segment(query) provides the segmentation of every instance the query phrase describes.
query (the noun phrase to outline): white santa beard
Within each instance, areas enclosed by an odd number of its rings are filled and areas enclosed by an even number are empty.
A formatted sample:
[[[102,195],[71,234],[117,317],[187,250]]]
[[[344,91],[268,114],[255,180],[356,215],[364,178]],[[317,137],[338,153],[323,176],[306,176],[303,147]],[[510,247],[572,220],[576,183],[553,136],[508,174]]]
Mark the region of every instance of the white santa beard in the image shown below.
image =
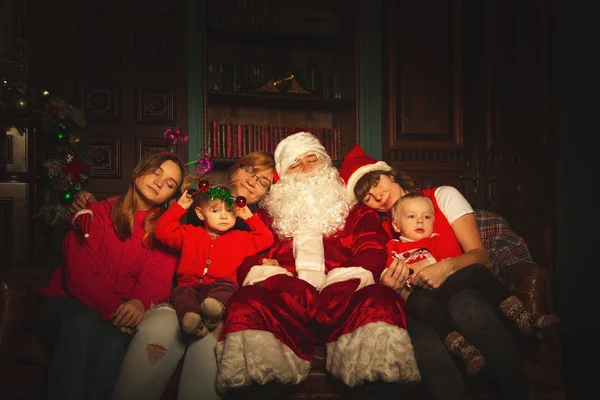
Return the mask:
[[[343,228],[347,216],[353,201],[349,196],[337,170],[331,165],[326,164],[310,172],[282,175],[277,184],[273,185],[269,193],[262,201],[262,207],[273,217],[273,227],[280,236],[289,237],[298,232],[305,232],[315,235],[327,236],[334,233]]]

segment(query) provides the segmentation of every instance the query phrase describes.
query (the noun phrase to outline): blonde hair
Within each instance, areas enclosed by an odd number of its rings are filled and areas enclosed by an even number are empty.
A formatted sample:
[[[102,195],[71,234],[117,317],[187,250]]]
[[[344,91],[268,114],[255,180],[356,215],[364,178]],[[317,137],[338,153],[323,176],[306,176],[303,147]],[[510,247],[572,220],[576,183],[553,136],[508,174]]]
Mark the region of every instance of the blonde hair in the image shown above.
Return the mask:
[[[141,205],[142,201],[139,194],[135,188],[135,181],[139,178],[155,171],[166,161],[172,161],[176,163],[181,172],[181,176],[185,177],[185,167],[183,163],[175,154],[168,152],[161,152],[148,155],[137,164],[134,169],[132,175],[132,179],[126,192],[115,200],[112,206],[111,213],[111,217],[114,229],[117,235],[121,240],[125,240],[131,237],[133,233],[135,216]],[[144,220],[143,225],[145,232],[143,239],[143,244],[148,247],[152,246],[154,227],[157,219],[166,209],[170,203],[178,193],[177,189],[173,195],[162,204],[158,209],[154,208],[149,210]],[[180,182],[177,186],[181,186]]]
[[[431,203],[432,211],[434,208],[433,203],[430,198],[419,192],[411,192],[405,194],[396,201],[392,206],[391,211],[390,209],[392,221],[397,221],[401,218],[401,213],[402,203],[403,203],[409,200],[416,199],[421,199],[419,198],[427,199]]]
[[[264,151],[254,151],[244,156],[237,160],[231,168],[230,173],[231,177],[237,170],[243,166],[250,166],[258,173],[268,169],[275,171],[275,164],[274,157],[271,153]]]

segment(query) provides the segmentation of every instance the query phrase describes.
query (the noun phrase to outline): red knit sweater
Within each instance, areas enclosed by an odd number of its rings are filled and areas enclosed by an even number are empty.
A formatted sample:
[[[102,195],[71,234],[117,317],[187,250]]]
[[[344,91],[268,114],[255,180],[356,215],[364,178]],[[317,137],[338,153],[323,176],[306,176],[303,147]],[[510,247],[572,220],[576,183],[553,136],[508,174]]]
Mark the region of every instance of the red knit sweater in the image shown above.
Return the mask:
[[[171,207],[160,217],[155,229],[156,238],[169,246],[181,250],[181,255],[177,271],[178,286],[194,286],[201,283],[207,284],[212,283],[217,279],[227,279],[237,282],[236,275],[237,270],[245,257],[251,256],[272,246],[274,239],[272,233],[256,214],[245,220],[251,231],[231,230],[220,236],[213,237],[206,232],[204,228],[191,225],[181,225],[180,220],[187,211],[176,202]]]
[[[123,242],[118,238],[113,227],[111,217],[111,209],[114,199],[92,203],[89,208],[94,212],[89,232],[91,236],[85,240],[79,231],[68,231],[63,243],[63,264],[55,270],[50,282],[41,289],[41,296],[47,298],[70,295],[78,299],[100,315],[102,319],[108,320],[121,303],[127,300],[139,299],[147,309],[152,304],[168,301],[171,292],[173,275],[177,264],[178,254],[158,243],[152,248],[147,248],[142,245],[142,240],[145,234],[142,224],[148,211],[140,211],[135,215],[134,231],[131,237]]]

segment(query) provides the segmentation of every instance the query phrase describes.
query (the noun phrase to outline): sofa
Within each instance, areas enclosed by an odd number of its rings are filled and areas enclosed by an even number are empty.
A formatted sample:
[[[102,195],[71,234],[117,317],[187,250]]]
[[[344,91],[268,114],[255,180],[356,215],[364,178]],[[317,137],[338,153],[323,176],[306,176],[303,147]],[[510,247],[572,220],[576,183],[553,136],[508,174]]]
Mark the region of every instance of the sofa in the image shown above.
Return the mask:
[[[45,399],[46,369],[51,357],[48,351],[31,331],[31,318],[37,303],[37,293],[49,276],[42,268],[33,266],[29,269],[15,269],[6,271],[0,282],[0,399]],[[534,263],[523,239],[511,230],[507,222],[498,215],[478,209],[476,215],[483,241],[492,261],[494,271],[513,293],[519,297],[530,311],[538,313],[552,312],[554,308],[551,275],[549,270]],[[561,351],[557,328],[542,333],[536,339],[522,342],[523,357],[529,377],[535,388],[535,399],[565,399],[565,392],[561,362]],[[325,347],[318,346],[312,361],[312,369],[307,379],[292,389],[290,399],[338,399],[339,383],[325,372]],[[177,387],[180,371],[178,367],[163,395],[163,399],[176,399]],[[470,387],[474,399],[493,399],[485,384]],[[427,398],[424,393],[417,392],[412,398],[421,399]]]

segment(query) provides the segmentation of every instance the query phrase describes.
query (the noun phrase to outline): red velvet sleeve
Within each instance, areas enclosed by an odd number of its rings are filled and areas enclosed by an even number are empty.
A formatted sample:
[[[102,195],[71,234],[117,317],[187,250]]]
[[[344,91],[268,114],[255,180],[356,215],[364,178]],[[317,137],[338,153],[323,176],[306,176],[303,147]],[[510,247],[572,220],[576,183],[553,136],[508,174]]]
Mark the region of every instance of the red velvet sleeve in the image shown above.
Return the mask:
[[[168,301],[173,287],[173,279],[178,261],[179,254],[176,250],[170,249],[163,245],[158,243],[156,248],[151,251],[150,258],[139,275],[131,297],[133,299],[137,299],[141,301],[147,310],[152,304],[156,304]]]
[[[388,236],[382,226],[380,218],[376,211],[368,208],[362,204],[358,204],[351,212],[351,216],[347,221],[346,229],[351,229],[352,243],[351,242],[352,256],[340,266],[344,267],[359,266],[371,271],[376,282],[379,281],[380,276],[385,267],[386,257],[386,244],[388,240]]]
[[[180,220],[186,213],[188,211],[176,202],[174,202],[159,218],[155,226],[154,235],[156,239],[170,247],[180,250],[182,249],[184,240],[188,232],[187,226],[181,224]]]
[[[90,238],[84,239],[79,232],[72,230],[68,232],[63,243],[64,267],[64,274],[65,284],[70,294],[84,303],[91,309],[95,311],[105,320],[109,320],[112,314],[125,299],[115,294],[112,289],[112,284],[106,280],[107,275],[102,262],[102,254],[108,250],[110,238],[116,238],[110,217],[110,203],[106,201],[91,203],[90,208],[94,213],[90,228]]]

